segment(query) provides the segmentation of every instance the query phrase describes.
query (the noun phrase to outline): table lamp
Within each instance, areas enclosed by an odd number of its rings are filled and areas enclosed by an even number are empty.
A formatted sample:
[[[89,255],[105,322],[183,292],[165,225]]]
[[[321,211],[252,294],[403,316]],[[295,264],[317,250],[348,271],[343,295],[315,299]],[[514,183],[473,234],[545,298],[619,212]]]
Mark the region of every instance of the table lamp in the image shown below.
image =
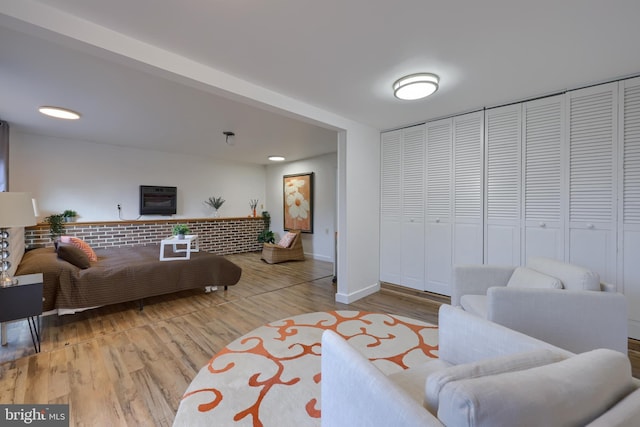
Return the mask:
[[[9,270],[11,266],[9,259],[9,235],[8,228],[30,226],[36,224],[36,218],[34,212],[32,197],[30,193],[10,192],[0,192],[0,259],[1,263],[0,270],[0,286],[4,287],[14,285],[14,280],[9,274]]]

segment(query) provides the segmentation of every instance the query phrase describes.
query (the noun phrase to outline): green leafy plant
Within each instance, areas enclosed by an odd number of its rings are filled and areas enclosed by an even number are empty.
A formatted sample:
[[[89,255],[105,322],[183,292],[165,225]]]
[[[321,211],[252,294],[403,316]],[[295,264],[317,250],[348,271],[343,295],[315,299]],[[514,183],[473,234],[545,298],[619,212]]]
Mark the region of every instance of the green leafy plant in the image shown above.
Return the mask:
[[[78,215],[76,211],[74,210],[66,210],[62,213],[63,217],[75,217]]]
[[[225,201],[222,197],[214,197],[212,196],[205,200],[204,203],[217,210],[218,209],[222,206]]]
[[[258,242],[265,243],[275,243],[275,238],[274,233],[270,230],[266,230],[265,228],[258,236]]]
[[[49,224],[50,236],[52,240],[55,240],[64,233],[65,229],[65,224],[64,226],[65,220],[63,214],[53,214],[44,218],[44,222]]]
[[[174,235],[184,235],[189,234],[190,230],[188,226],[183,224],[175,224],[172,229]]]
[[[263,211],[261,214],[264,223],[264,227],[258,236],[258,242],[265,243],[275,243],[275,238],[274,234],[270,229],[270,223],[271,219],[270,215],[268,211]]]

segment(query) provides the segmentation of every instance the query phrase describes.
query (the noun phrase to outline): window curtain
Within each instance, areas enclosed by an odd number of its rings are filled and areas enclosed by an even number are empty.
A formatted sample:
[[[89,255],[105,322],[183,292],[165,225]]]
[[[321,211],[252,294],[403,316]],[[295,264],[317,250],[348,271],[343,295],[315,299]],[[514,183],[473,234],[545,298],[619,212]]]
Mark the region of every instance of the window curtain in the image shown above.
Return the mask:
[[[0,191],[8,191],[9,169],[9,125],[7,122],[0,120]]]

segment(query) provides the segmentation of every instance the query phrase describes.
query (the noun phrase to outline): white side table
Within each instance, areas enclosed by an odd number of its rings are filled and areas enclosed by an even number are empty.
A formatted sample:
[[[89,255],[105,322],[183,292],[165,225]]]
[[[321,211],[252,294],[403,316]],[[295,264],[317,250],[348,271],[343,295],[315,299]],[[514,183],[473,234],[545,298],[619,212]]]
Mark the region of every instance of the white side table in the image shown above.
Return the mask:
[[[185,235],[184,239],[180,239],[175,235],[165,239],[161,240],[159,259],[161,261],[186,260],[190,259],[191,252],[199,252],[198,234],[194,234],[192,235]],[[172,252],[175,254],[184,254],[184,256],[165,256],[165,249],[167,245],[172,245]]]

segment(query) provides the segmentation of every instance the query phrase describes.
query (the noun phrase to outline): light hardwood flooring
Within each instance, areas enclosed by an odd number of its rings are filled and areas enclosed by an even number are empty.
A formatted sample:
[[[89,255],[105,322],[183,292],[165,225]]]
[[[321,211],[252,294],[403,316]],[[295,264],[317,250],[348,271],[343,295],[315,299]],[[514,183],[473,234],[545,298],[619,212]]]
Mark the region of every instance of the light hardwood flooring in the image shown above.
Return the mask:
[[[200,291],[189,291],[145,300],[144,310],[140,311],[136,303],[112,305],[69,316],[48,316],[43,318],[42,353],[34,354],[26,321],[15,322],[9,325],[9,345],[0,349],[0,403],[70,403],[70,426],[171,426],[184,390],[202,366],[228,343],[265,323],[301,313],[341,309],[393,313],[437,324],[437,310],[443,298],[426,298],[424,293],[404,292],[394,287],[384,287],[382,291],[349,305],[335,303],[332,264],[313,260],[270,265],[261,262],[259,252],[227,256],[244,269],[241,281],[227,290],[206,294]],[[635,376],[640,377],[640,343],[632,341],[635,351],[630,351]]]

